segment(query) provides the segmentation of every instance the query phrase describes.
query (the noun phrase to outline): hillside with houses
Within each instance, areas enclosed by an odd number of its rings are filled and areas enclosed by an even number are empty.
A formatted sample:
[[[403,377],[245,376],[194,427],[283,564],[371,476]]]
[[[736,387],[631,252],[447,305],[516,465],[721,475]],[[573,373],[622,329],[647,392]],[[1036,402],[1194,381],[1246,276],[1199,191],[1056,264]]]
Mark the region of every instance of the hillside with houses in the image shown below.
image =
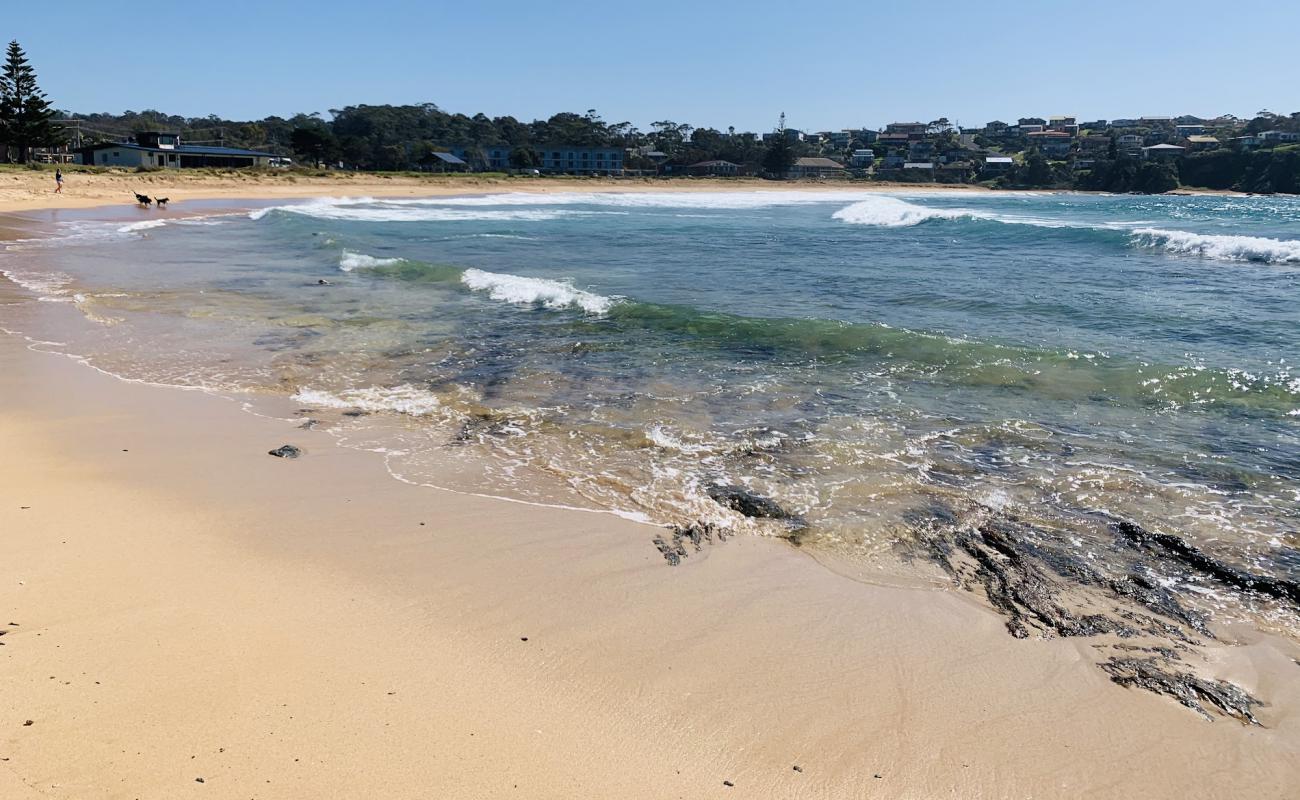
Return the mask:
[[[243,154],[255,166],[305,166],[334,169],[493,172],[617,176],[702,176],[988,185],[995,188],[1068,188],[1122,192],[1164,192],[1181,186],[1255,192],[1300,193],[1300,113],[1284,115],[1263,112],[1248,120],[1226,115],[1209,119],[1190,116],[1082,120],[1071,116],[1025,117],[1011,122],[995,120],[979,127],[958,126],[944,118],[828,131],[806,131],[784,126],[764,133],[699,128],[665,119],[642,131],[628,122],[607,123],[593,110],[524,123],[512,117],[465,116],[427,104],[411,106],[352,106],[331,111],[328,119],[315,114],[239,122],[210,117],[190,120],[154,112],[58,116],[67,141],[36,154],[37,158],[106,166],[168,167],[170,153],[149,155],[140,142],[157,145],[159,131],[209,157],[185,159],[188,165],[223,165],[213,154]],[[785,155],[773,162],[774,149]]]
[[[448,112],[431,103],[412,105],[355,105],[320,113],[246,121],[174,116],[155,111],[79,114],[56,110],[39,87],[35,72],[18,42],[11,42],[0,70],[0,161],[76,164],[89,168],[174,169],[309,168],[336,170],[521,173],[583,176],[758,177],[779,180],[834,180],[987,185],[992,188],[1051,188],[1154,193],[1189,187],[1268,193],[1300,193],[1300,113],[1258,112],[1254,118],[1177,116],[1082,120],[1073,116],[1021,117],[1013,123],[995,120],[977,128],[957,125],[945,118],[825,131],[806,131],[786,126],[785,114],[770,133],[741,132],[660,120],[645,131],[628,122],[607,123],[594,109],[525,122],[512,117]]]

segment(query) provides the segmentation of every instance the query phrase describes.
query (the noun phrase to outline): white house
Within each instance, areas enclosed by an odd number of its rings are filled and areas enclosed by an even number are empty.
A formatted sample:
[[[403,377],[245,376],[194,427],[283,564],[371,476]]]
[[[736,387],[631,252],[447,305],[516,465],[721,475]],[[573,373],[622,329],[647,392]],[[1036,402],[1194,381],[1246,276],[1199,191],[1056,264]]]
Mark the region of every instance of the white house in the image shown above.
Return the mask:
[[[101,143],[81,148],[78,152],[77,163],[88,165],[136,168],[144,167],[167,168],[193,168],[204,167],[237,168],[268,166],[280,157],[273,153],[237,148],[183,145],[179,134],[147,132],[135,134],[135,142]]]
[[[1159,144],[1142,148],[1143,156],[1148,159],[1175,158],[1183,155],[1186,149],[1185,147],[1169,144]]]

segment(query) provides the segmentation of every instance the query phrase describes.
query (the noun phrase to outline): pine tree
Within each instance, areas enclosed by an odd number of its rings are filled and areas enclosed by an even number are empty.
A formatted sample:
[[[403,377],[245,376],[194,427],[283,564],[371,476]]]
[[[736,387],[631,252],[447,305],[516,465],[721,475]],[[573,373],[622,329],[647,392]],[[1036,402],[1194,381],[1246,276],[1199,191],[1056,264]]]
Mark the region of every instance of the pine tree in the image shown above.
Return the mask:
[[[7,49],[6,59],[0,75],[0,141],[5,147],[7,161],[9,148],[16,149],[19,163],[26,163],[33,147],[53,146],[59,143],[60,135],[52,123],[54,111],[37,84],[36,75],[19,43],[12,40]]]
[[[762,165],[770,177],[784,178],[796,161],[796,154],[786,132],[785,116],[782,112],[771,143],[763,157]]]

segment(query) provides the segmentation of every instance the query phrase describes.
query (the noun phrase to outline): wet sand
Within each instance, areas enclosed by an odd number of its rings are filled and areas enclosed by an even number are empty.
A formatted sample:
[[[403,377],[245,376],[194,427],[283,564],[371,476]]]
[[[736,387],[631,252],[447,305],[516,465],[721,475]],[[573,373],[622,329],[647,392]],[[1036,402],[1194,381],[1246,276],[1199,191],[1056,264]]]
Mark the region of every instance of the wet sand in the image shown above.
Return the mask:
[[[6,798],[597,797],[1286,797],[1294,789],[1300,757],[1300,673],[1291,644],[1251,631],[1228,631],[1192,665],[1200,674],[1230,680],[1268,702],[1257,728],[1220,716],[1209,723],[1167,697],[1117,687],[1095,665],[1099,658],[1088,639],[1013,640],[1000,617],[971,593],[885,587],[839,576],[783,541],[737,536],[668,567],[651,542],[660,530],[607,515],[523,505],[410,486],[389,478],[378,454],[339,449],[325,432],[300,429],[286,400],[282,420],[241,413],[237,399],[124,382],[8,334],[0,338],[0,624],[0,693],[0,795]],[[288,442],[305,450],[297,460],[274,459],[267,451]],[[0,303],[16,301],[22,292],[5,284]]]

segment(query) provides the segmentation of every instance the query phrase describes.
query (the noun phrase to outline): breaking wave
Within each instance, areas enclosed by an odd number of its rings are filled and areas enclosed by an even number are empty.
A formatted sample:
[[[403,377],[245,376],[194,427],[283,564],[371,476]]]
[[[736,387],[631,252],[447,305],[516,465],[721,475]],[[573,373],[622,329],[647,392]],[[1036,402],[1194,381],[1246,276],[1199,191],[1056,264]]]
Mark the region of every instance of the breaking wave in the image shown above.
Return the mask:
[[[1192,255],[1227,261],[1241,261],[1261,263],[1300,263],[1300,241],[1236,235],[1218,235],[1149,228],[1133,230],[1132,235],[1135,245],[1183,255]]]
[[[339,265],[340,271],[349,272],[359,268],[367,269],[397,265],[403,260],[399,258],[380,258],[344,250],[340,256]]]
[[[477,269],[466,269],[461,276],[461,281],[469,290],[485,292],[493,299],[518,305],[539,306],[553,309],[578,308],[590,314],[603,315],[621,301],[617,298],[608,297],[577,289],[568,282],[526,277],[503,273],[495,273]]]
[[[965,208],[950,209],[932,208],[914,204],[892,197],[880,195],[871,197],[838,210],[831,216],[835,219],[852,224],[880,227],[909,227],[931,220],[969,218],[989,218],[986,214]]]
[[[335,221],[378,222],[445,222],[492,221],[537,222],[572,216],[586,216],[602,214],[623,214],[627,212],[524,208],[493,209],[449,207],[438,200],[378,200],[371,198],[329,198],[300,204],[277,206],[249,212],[249,220],[260,220],[275,212]]]
[[[72,277],[60,272],[34,272],[22,270],[0,270],[0,275],[17,285],[37,295],[39,299],[45,300],[71,302],[73,298],[69,297],[69,288],[73,281]]]
[[[846,192],[769,190],[737,192],[567,192],[551,194],[538,194],[522,192],[492,195],[387,201],[394,205],[421,205],[451,207],[588,205],[621,208],[667,208],[736,210],[842,201],[869,197],[867,192]]]
[[[1111,222],[1098,223],[985,212],[967,208],[934,208],[911,203],[890,196],[875,196],[840,209],[832,215],[834,219],[851,224],[888,228],[909,227],[932,221],[966,220],[1011,225],[1025,225],[1041,228],[1092,231],[1103,234],[1112,242],[1123,241],[1112,237],[1127,236],[1127,244],[1177,255],[1199,256],[1216,260],[1276,264],[1300,263],[1300,241],[1238,235],[1206,234],[1193,232],[1134,226],[1139,223]]]
[[[155,219],[153,220],[148,220],[132,223],[118,228],[116,232],[123,233],[133,233],[161,227],[167,224],[167,221],[162,219]]]

